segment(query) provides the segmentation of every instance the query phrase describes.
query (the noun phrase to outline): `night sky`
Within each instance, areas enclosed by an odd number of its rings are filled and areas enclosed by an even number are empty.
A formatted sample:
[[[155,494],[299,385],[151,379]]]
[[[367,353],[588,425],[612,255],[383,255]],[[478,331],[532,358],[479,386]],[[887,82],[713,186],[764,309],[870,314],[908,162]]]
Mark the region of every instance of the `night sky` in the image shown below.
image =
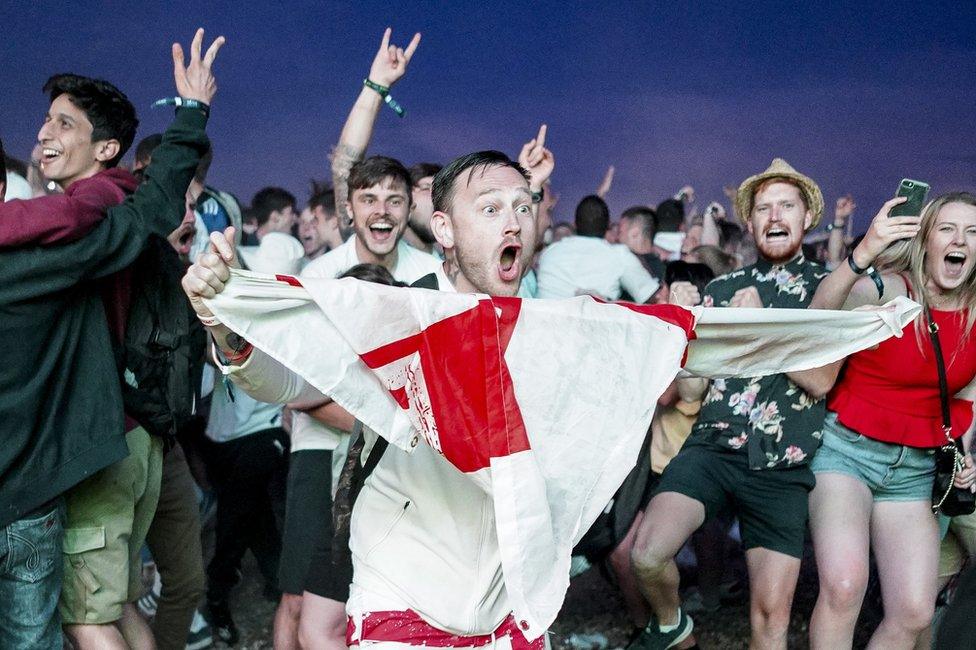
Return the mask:
[[[711,3],[403,2],[295,2],[258,8],[242,2],[8,2],[2,10],[3,44],[0,133],[11,155],[27,157],[48,104],[39,89],[51,72],[74,72],[111,80],[133,99],[142,121],[138,138],[164,129],[172,113],[148,108],[153,99],[173,94],[169,45],[175,39],[187,45],[196,25],[229,39],[216,64],[219,87],[210,128],[216,156],[209,181],[247,201],[263,185],[282,185],[305,200],[308,179],[328,177],[327,155],[367,72],[385,26],[392,25],[396,44],[405,45],[415,30],[424,37],[406,75],[392,93],[408,112],[402,121],[384,106],[370,149],[405,161],[444,161],[476,149],[499,148],[514,156],[542,121],[549,124],[549,144],[556,158],[557,219],[570,219],[577,200],[595,189],[609,163],[618,173],[608,201],[615,215],[634,203],[656,203],[688,182],[698,189],[701,204],[722,196],[721,187],[764,169],[772,157],[780,155],[821,184],[829,207],[840,193],[854,193],[862,227],[905,176],[929,181],[935,193],[976,187],[976,2]]]

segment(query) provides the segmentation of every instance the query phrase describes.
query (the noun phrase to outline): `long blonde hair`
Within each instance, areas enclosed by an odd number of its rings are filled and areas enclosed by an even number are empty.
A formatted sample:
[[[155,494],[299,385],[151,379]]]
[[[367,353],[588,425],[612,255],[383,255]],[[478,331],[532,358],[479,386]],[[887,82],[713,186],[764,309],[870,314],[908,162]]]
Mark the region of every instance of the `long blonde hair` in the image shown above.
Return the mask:
[[[915,323],[916,333],[921,350],[924,331],[925,314],[931,305],[931,297],[927,287],[926,260],[926,242],[936,223],[938,214],[947,204],[958,203],[976,207],[976,196],[967,192],[952,192],[938,197],[927,204],[921,214],[919,234],[912,239],[896,242],[880,255],[874,263],[881,272],[895,274],[906,273],[910,278],[914,291],[914,300],[923,306],[923,311]],[[962,298],[963,311],[959,315],[966,314],[965,329],[957,347],[961,348],[970,335],[976,320],[976,265],[975,263],[964,283],[952,293]]]

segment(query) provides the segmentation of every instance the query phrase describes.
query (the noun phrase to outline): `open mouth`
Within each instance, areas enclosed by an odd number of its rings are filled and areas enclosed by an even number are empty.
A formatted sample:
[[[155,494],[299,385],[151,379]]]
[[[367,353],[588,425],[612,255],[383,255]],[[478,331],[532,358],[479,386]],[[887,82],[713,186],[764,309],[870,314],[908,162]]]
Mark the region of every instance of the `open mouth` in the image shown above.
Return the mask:
[[[393,236],[394,226],[392,222],[382,220],[370,224],[368,228],[373,239],[379,242],[384,242],[388,240]]]
[[[786,242],[789,238],[789,232],[785,229],[778,227],[773,227],[766,232],[766,240],[770,242]]]
[[[947,275],[952,278],[957,278],[962,276],[967,258],[965,253],[957,251],[953,251],[945,255],[944,259],[944,263]]]
[[[46,147],[42,149],[40,162],[43,164],[48,164],[61,157],[62,153],[61,151],[51,148]]]
[[[511,244],[502,248],[499,260],[499,277],[506,282],[510,282],[519,278],[520,272],[519,254],[522,246],[515,244]]]

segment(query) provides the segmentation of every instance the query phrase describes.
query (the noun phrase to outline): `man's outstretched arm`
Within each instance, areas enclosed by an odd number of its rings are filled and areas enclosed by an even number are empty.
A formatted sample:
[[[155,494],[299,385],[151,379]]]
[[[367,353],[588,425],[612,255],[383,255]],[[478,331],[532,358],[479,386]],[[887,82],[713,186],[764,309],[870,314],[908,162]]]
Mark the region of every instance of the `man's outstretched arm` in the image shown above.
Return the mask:
[[[348,225],[352,221],[345,204],[349,198],[348,181],[350,170],[355,163],[363,159],[372,136],[374,124],[385,100],[380,93],[364,85],[344,125],[338,142],[332,154],[332,170],[336,209],[342,225]],[[370,68],[368,80],[378,85],[389,89],[402,77],[420,41],[421,35],[417,32],[405,50],[390,44],[391,28],[386,28],[380,46]]]

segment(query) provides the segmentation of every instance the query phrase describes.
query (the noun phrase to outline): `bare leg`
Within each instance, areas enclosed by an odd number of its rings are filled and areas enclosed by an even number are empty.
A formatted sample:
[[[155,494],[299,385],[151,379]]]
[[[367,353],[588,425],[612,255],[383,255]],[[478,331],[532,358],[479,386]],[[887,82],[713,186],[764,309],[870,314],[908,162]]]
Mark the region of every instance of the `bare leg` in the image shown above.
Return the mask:
[[[273,633],[275,650],[299,650],[298,632],[302,601],[302,595],[283,593],[275,615]]]
[[[345,604],[341,602],[313,594],[306,591],[302,597],[301,619],[299,625],[299,639],[302,650],[346,650],[346,621]]]
[[[855,627],[867,585],[869,569],[870,522],[873,500],[870,490],[863,484],[850,476],[838,473],[817,473],[817,485],[810,495],[810,524],[819,575],[820,591],[810,622],[810,645],[813,650],[831,650],[852,647]]]
[[[750,649],[755,650],[786,649],[792,602],[801,564],[800,559],[772,550],[761,548],[753,548],[746,551],[746,557],[750,580],[750,614],[751,630]]]
[[[138,650],[155,650],[156,644],[151,629],[146,621],[139,613],[134,603],[125,603],[123,607],[122,617],[116,624],[129,647]]]
[[[129,647],[116,625],[110,623],[97,625],[77,624],[64,625],[64,632],[75,650],[129,650]]]
[[[631,556],[638,585],[650,604],[653,612],[662,626],[677,623],[680,603],[679,589],[679,576],[674,557],[694,531],[701,526],[705,517],[704,505],[700,502],[677,492],[661,492],[653,498],[647,508],[638,529]]]
[[[650,609],[638,586],[631,561],[631,554],[640,524],[643,518],[643,513],[639,511],[626,536],[610,554],[608,560],[633,624],[638,627],[644,627],[650,618]]]
[[[881,583],[885,616],[868,645],[869,650],[892,650],[913,648],[920,633],[931,624],[936,596],[939,542],[937,524],[927,501],[884,501],[875,503],[872,524],[872,540]]]

